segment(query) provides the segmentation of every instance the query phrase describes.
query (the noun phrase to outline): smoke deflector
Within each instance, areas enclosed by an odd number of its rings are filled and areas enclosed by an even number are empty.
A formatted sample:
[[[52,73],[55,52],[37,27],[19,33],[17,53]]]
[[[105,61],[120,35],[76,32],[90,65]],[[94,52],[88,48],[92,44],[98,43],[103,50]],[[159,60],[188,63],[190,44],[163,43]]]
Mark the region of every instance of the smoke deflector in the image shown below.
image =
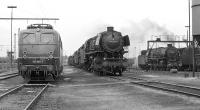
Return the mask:
[[[125,46],[130,46],[130,43],[129,36],[127,35],[123,37],[124,45]]]

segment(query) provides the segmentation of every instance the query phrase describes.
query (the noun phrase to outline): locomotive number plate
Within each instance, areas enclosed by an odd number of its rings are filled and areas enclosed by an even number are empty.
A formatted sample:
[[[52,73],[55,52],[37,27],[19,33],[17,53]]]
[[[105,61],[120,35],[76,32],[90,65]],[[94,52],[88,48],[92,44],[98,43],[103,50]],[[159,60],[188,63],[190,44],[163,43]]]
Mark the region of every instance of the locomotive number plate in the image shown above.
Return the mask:
[[[43,63],[43,60],[34,60],[33,63]]]

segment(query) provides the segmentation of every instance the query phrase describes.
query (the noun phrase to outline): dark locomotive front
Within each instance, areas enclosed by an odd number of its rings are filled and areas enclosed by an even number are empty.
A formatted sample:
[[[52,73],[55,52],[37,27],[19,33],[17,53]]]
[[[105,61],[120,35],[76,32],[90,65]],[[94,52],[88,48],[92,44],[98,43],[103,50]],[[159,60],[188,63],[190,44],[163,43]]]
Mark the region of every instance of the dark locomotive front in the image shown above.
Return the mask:
[[[60,37],[60,35],[54,30],[53,29],[51,25],[39,24],[33,24],[35,25],[28,26],[26,30],[21,31],[19,35],[19,49],[18,68],[19,72],[22,76],[24,78],[30,80],[49,80],[56,79],[60,74],[63,68],[62,65],[62,43]]]
[[[126,58],[123,57],[124,53],[127,53],[125,52],[123,47],[131,45],[130,44],[128,36],[122,36],[121,33],[113,30],[113,27],[109,27],[108,26],[107,31],[100,33],[96,36],[88,40],[85,44],[86,48],[85,50],[86,58],[86,63],[84,64],[88,65],[89,69],[93,71],[96,71],[101,74],[109,73],[113,74],[117,74],[122,75],[122,73],[126,68]]]
[[[172,46],[172,44],[168,44],[168,47],[167,47],[165,55],[166,59],[167,69],[171,69],[174,68],[179,69],[180,63],[180,55],[178,49]]]

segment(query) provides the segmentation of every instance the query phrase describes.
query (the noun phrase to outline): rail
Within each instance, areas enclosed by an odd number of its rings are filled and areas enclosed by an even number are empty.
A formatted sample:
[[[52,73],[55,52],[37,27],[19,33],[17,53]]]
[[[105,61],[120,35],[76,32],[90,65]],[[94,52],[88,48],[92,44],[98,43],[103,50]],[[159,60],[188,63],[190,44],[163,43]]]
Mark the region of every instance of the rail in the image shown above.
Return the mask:
[[[142,85],[140,86],[148,87],[160,90],[172,92],[182,94],[189,96],[197,97],[200,98],[200,88],[192,86],[183,85],[179,84],[171,83],[164,82],[152,80],[148,80],[137,77],[109,77],[111,78],[123,81],[129,82],[131,84]]]
[[[1,100],[6,96],[8,97],[7,101],[8,100],[10,96],[11,97],[13,96],[10,94],[14,94],[14,96],[15,96],[19,95],[19,97],[23,97],[23,95],[21,96],[20,95],[21,94],[24,94],[20,92],[24,92],[25,90],[25,94],[28,87],[30,90],[31,88],[35,91],[34,94],[30,94],[32,98],[26,100],[29,100],[24,102],[27,103],[22,105],[24,106],[23,110],[30,110],[33,106],[40,98],[41,96],[48,87],[52,85],[48,84],[21,84],[23,85],[18,85],[14,88],[9,90],[1,95],[0,96],[0,100]]]
[[[12,73],[0,74],[0,80],[4,80],[7,79],[18,76],[20,75],[16,72],[14,72]]]

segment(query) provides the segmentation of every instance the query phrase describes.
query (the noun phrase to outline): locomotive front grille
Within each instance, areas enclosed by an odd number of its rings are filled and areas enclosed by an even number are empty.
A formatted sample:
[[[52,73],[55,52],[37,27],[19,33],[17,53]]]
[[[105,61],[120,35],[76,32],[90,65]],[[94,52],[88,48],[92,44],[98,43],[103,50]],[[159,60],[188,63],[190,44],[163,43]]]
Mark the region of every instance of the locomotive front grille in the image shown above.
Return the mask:
[[[52,65],[21,65],[19,69],[19,71],[27,72],[29,71],[33,72],[31,71],[43,71],[52,72],[56,70],[56,69],[57,68]]]
[[[27,68],[27,70],[32,71],[38,71],[47,70],[47,66],[49,65],[41,65],[43,66],[39,65],[35,65],[29,66],[31,65],[25,65]]]
[[[56,75],[55,69],[54,69],[53,65],[23,65],[23,69],[25,66],[26,70],[21,70],[19,71],[22,76],[32,80],[43,80],[47,77],[49,76]],[[51,67],[51,69],[48,68]]]
[[[32,71],[30,75],[28,75],[32,78],[43,78],[47,76],[47,73],[43,71]]]

